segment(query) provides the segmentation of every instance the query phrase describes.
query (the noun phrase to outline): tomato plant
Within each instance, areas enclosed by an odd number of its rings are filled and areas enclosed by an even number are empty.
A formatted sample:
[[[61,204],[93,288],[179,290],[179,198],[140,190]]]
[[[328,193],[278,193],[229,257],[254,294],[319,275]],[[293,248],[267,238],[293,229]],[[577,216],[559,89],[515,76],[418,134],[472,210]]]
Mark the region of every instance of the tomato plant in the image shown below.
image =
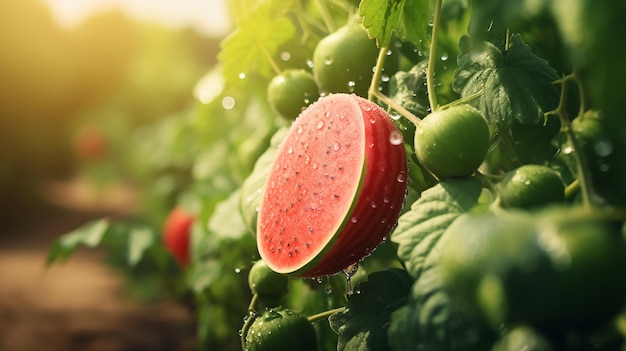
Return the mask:
[[[624,348],[625,269],[626,172],[622,85],[626,80],[625,47],[616,44],[626,30],[625,5],[587,0],[533,1],[382,0],[250,1],[232,1],[233,31],[222,40],[218,65],[204,76],[196,90],[203,93],[194,108],[137,133],[137,144],[128,157],[144,185],[146,226],[126,226],[124,257],[133,257],[132,264],[161,262],[153,244],[155,223],[162,223],[168,212],[179,205],[197,209],[197,221],[191,230],[189,265],[178,277],[194,300],[200,349],[277,349],[305,339],[318,350],[505,350],[509,349],[610,350]],[[92,246],[122,230],[111,223],[96,222],[59,240],[50,260],[66,257],[78,245]],[[309,106],[300,84],[276,84],[273,77],[287,77],[297,71],[312,89],[310,73],[321,97]],[[302,322],[304,334],[269,328],[276,321],[287,322],[287,309]],[[291,278],[257,266],[260,259]]]

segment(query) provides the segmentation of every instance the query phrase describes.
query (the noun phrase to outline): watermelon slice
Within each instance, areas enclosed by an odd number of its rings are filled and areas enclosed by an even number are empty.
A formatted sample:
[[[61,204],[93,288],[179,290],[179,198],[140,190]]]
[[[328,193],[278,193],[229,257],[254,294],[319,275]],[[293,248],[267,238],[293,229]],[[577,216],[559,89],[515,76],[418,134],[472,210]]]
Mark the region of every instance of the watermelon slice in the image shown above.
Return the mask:
[[[334,274],[366,257],[381,243],[395,225],[406,194],[407,161],[402,136],[386,112],[374,103],[353,94],[331,94],[320,99],[303,111],[294,123],[279,148],[268,175],[260,203],[257,227],[257,246],[262,258],[271,269],[279,273],[303,277],[316,277]]]

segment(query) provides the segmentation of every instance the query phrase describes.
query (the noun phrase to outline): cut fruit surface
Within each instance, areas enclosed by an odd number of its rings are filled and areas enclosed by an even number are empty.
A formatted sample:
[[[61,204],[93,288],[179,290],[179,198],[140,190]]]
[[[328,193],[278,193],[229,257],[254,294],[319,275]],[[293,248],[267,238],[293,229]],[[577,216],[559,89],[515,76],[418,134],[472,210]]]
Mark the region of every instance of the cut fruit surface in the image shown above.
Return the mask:
[[[269,173],[260,205],[257,226],[257,243],[260,255],[271,269],[280,273],[306,277],[322,276],[336,273],[371,253],[389,233],[396,222],[406,193],[407,160],[401,135],[385,111],[372,102],[352,94],[332,94],[322,98],[307,108],[296,120],[279,148]]]

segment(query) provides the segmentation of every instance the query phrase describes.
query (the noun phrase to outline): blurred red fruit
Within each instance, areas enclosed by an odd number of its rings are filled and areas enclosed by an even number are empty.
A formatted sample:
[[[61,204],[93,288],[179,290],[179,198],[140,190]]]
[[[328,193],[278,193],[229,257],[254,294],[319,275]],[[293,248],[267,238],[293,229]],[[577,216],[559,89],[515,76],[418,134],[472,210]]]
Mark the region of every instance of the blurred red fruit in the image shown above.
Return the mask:
[[[195,219],[194,215],[181,208],[174,208],[166,218],[163,229],[163,239],[165,247],[173,256],[181,267],[187,267],[190,261],[189,246],[191,226]]]

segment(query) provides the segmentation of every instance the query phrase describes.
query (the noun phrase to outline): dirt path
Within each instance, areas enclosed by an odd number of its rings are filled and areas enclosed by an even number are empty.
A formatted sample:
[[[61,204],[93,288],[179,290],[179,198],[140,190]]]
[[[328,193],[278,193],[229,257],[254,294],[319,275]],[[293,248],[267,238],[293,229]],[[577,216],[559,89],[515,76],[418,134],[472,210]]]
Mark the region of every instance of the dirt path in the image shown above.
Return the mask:
[[[122,279],[102,263],[101,256],[96,252],[79,251],[65,264],[46,268],[44,264],[50,245],[57,236],[72,229],[89,220],[101,217],[102,213],[57,207],[46,207],[34,210],[23,218],[6,218],[0,228],[0,351],[28,351],[32,350],[61,351],[126,351],[193,350],[195,329],[193,316],[181,305],[166,301],[150,305],[141,305],[125,299],[121,296]]]

